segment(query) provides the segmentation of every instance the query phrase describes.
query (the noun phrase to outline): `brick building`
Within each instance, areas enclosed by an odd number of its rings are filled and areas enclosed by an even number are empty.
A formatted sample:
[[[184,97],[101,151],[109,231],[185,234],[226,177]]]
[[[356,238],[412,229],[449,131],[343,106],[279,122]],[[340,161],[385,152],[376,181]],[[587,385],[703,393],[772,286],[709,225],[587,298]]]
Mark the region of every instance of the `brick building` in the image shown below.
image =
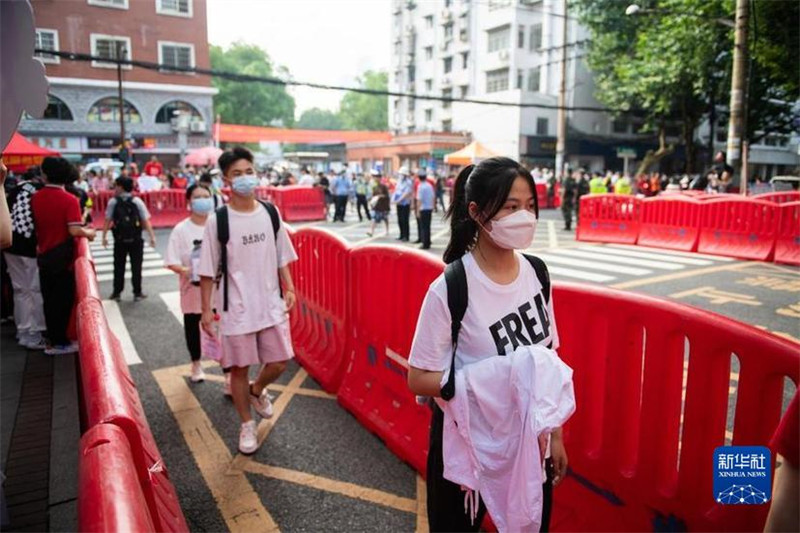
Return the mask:
[[[209,50],[205,0],[32,0],[36,30],[36,48],[79,53],[114,59],[120,45],[129,59],[171,66],[209,68]],[[97,61],[76,61],[42,53],[50,88],[50,100],[44,119],[23,118],[19,130],[38,144],[57,150],[71,159],[84,161],[116,155],[120,137],[116,64]],[[167,163],[177,163],[180,150],[172,122],[177,110],[191,115],[188,149],[210,145],[213,119],[212,97],[216,92],[208,76],[126,66],[122,69],[124,98],[125,134],[133,141],[135,161],[141,162],[156,154]]]

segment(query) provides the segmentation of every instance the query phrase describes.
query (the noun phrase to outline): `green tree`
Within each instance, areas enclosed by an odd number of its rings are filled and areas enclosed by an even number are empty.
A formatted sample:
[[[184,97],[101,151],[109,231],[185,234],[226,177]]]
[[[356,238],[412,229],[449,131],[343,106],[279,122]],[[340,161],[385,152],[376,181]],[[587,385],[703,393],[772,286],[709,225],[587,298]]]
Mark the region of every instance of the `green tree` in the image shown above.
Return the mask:
[[[293,97],[287,93],[285,86],[258,82],[246,82],[217,77],[212,77],[212,83],[220,91],[214,98],[215,112],[227,123],[266,126],[279,120],[286,126],[293,126],[295,103]],[[213,45],[210,48],[211,69],[233,73],[265,77],[289,76],[284,67],[275,67],[267,53],[257,46],[238,42],[226,49]]]
[[[349,92],[343,96],[340,105],[340,116],[345,129],[362,130],[371,130],[384,131],[388,129],[388,95],[373,95],[353,92]],[[388,90],[388,76],[386,72],[369,70],[357,79],[359,87],[367,89],[384,91]]]
[[[304,111],[301,115],[296,125],[298,128],[326,130],[340,130],[344,129],[341,117],[338,113],[328,110],[315,107]]]

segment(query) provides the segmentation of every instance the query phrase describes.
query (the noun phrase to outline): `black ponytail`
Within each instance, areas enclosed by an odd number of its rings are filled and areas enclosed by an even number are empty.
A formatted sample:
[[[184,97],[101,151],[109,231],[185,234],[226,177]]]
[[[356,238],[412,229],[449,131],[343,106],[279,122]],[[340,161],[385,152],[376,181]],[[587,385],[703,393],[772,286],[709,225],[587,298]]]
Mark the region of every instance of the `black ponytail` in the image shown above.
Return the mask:
[[[455,181],[452,200],[445,217],[450,220],[451,237],[443,256],[444,262],[448,264],[462,257],[475,245],[479,232],[479,224],[470,216],[468,207],[471,202],[475,202],[483,220],[488,220],[494,217],[503,206],[515,180],[520,176],[529,183],[533,194],[535,212],[538,218],[538,201],[535,184],[529,171],[512,159],[505,157],[495,157],[485,160],[477,165],[469,165],[462,170]]]

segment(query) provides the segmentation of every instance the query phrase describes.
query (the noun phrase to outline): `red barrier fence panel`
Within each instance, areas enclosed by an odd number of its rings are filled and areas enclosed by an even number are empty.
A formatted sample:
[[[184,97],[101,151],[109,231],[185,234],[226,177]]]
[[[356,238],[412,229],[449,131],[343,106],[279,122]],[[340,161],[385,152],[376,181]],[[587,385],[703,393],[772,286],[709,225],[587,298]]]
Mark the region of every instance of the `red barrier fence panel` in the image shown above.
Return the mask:
[[[106,191],[101,191],[93,193],[90,196],[92,200],[92,212],[93,226],[97,228],[102,228],[105,218],[106,210],[109,202],[115,195],[115,190],[108,190]]]
[[[583,241],[635,244],[639,234],[641,199],[628,195],[602,194],[584,195],[580,200],[580,216],[577,228],[577,239]]]
[[[696,251],[699,236],[701,208],[700,203],[696,200],[679,196],[647,198],[641,201],[641,224],[637,244],[641,245],[687,251]]]
[[[273,202],[273,187],[257,187],[255,191],[255,195],[257,199],[265,201]]]
[[[430,284],[443,271],[443,264],[429,255],[397,247],[381,246],[367,246],[350,250],[349,294],[351,325],[348,329],[348,365],[338,393],[338,401],[366,427],[384,440],[390,450],[409,463],[420,473],[425,474],[431,409],[417,404],[407,385],[407,361],[421,304]]]
[[[565,441],[573,473],[557,491],[552,530],[587,531],[654,530],[762,530],[767,506],[721,506],[714,501],[711,473],[714,448],[726,444],[730,381],[738,373],[732,441],[735,446],[767,443],[780,418],[785,376],[797,383],[800,378],[800,352],[798,344],[716,314],[662,299],[603,287],[556,282],[553,297],[561,344],[559,355],[573,370],[577,411],[565,426]]]
[[[90,428],[99,424],[113,424],[123,430],[130,446],[138,477],[152,520],[157,531],[188,531],[176,494],[148,424],[134,383],[130,374],[118,341],[110,332],[101,303],[95,299],[86,299],[79,303],[77,314],[82,391],[86,425]]]
[[[79,257],[75,260],[74,269],[76,285],[76,304],[87,298],[94,298],[98,300],[102,300],[97,282],[96,274],[94,266],[87,257]]]
[[[306,370],[330,393],[337,393],[345,367],[346,334],[348,309],[347,302],[348,295],[349,249],[346,241],[331,232],[313,228],[305,228],[292,233],[291,237],[299,258],[297,262],[291,264],[292,274],[296,290],[297,301],[290,315],[292,336],[296,357]]]
[[[184,189],[166,189],[162,190],[145,192],[140,195],[151,215],[151,224],[156,228],[173,227],[189,216],[189,212]]]
[[[157,531],[146,509],[147,505],[139,483],[130,447],[123,431],[116,426],[108,424],[100,424],[89,429],[80,440],[79,451],[78,508],[78,530],[87,533],[128,532],[144,532]]]
[[[780,212],[777,204],[760,200],[739,198],[731,199],[710,200],[703,203],[701,211],[701,227],[697,252],[729,256],[744,259],[767,261],[772,260],[779,223]]]
[[[758,194],[751,197],[754,199],[762,200],[780,204],[795,202],[800,201],[800,191],[784,191],[780,192],[773,192]]]
[[[795,265],[800,265],[800,201],[781,204],[780,209],[780,223],[776,240],[774,260],[777,263],[783,263]]]
[[[286,186],[282,187],[275,187],[271,189],[272,200],[279,209],[283,219],[289,222],[300,221],[325,220],[326,216],[326,210],[323,189],[318,187],[296,186]]]

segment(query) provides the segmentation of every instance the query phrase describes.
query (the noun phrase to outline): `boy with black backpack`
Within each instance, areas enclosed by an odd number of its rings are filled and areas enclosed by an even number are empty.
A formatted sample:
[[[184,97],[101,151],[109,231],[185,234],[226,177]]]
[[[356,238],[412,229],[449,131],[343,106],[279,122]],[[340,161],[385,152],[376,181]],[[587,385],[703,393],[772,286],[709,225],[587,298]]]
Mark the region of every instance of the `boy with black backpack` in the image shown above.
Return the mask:
[[[150,220],[150,215],[143,201],[139,198],[132,195],[134,183],[132,178],[121,176],[115,180],[116,196],[109,201],[106,211],[102,239],[103,247],[108,248],[107,232],[113,227],[114,243],[114,269],[113,292],[109,299],[119,301],[124,288],[125,268],[128,255],[131,259],[131,266],[132,282],[135,301],[139,301],[147,297],[142,291],[142,266],[144,251],[144,243],[141,232],[144,228],[148,233],[151,247],[155,248],[155,235]]]

